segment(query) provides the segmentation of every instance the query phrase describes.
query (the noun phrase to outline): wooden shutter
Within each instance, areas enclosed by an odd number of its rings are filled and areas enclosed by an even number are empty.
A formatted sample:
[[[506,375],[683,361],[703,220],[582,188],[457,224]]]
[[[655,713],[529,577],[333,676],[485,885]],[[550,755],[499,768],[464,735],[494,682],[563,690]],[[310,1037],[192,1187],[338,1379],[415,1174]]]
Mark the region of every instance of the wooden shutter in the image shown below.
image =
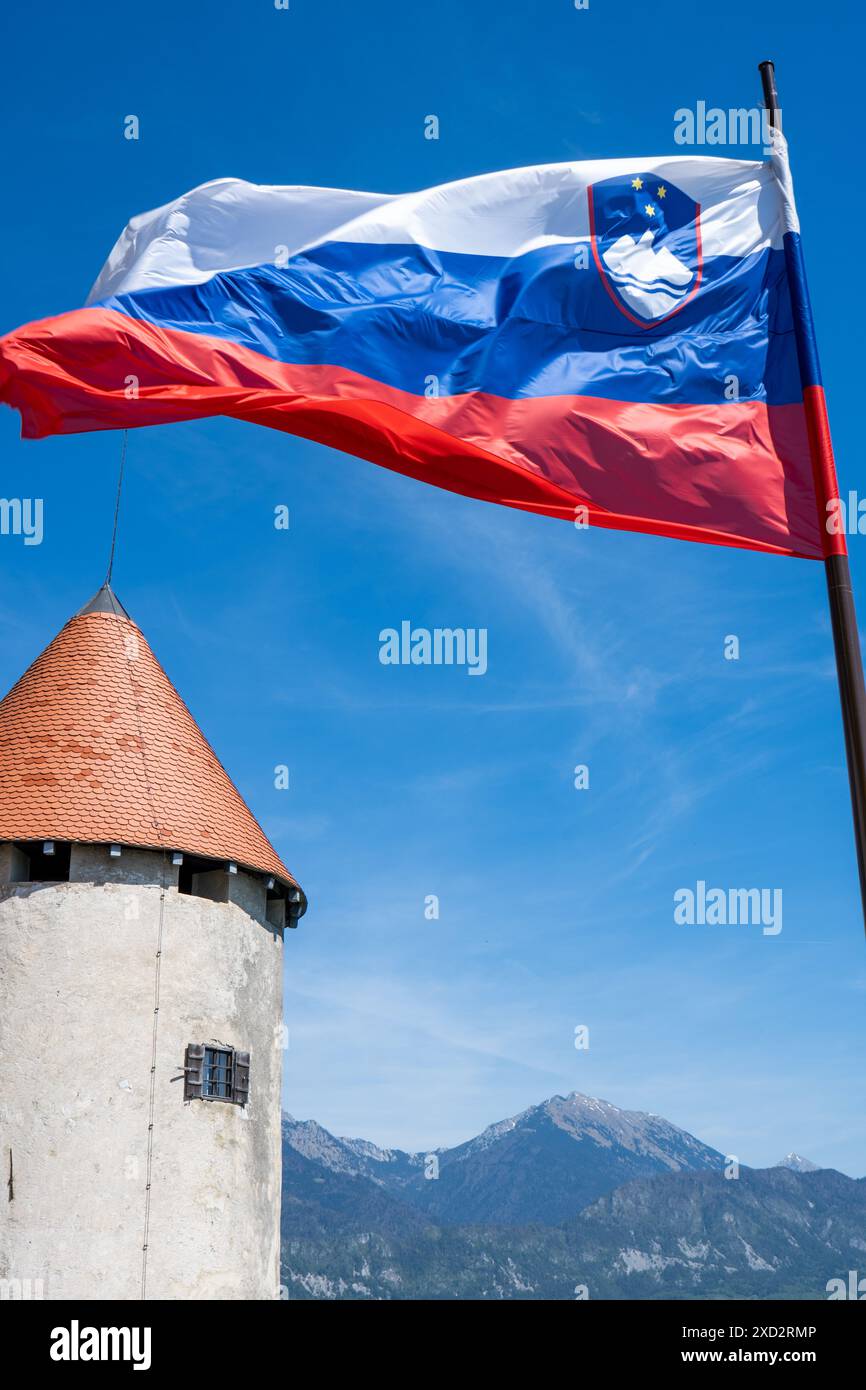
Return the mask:
[[[202,1098],[203,1090],[203,1078],[204,1044],[190,1043],[186,1047],[184,1067],[184,1099]]]
[[[250,1054],[246,1052],[235,1051],[234,1056],[233,1100],[242,1106],[247,1104],[249,1098],[250,1080]]]

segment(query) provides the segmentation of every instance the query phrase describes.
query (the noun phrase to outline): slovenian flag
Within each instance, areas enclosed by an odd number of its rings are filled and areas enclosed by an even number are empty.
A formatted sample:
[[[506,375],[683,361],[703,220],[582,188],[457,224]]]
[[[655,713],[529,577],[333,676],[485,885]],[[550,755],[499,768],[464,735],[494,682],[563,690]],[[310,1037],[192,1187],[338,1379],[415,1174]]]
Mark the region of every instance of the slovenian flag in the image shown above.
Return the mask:
[[[0,340],[0,397],[21,412],[25,436],[150,425],[222,414],[301,435],[458,493],[571,521],[812,558],[823,553],[782,238],[797,230],[783,141],[767,164],[693,156],[559,164],[500,171],[400,196],[218,179],[130,222],[108,258],[85,307],[31,324]]]

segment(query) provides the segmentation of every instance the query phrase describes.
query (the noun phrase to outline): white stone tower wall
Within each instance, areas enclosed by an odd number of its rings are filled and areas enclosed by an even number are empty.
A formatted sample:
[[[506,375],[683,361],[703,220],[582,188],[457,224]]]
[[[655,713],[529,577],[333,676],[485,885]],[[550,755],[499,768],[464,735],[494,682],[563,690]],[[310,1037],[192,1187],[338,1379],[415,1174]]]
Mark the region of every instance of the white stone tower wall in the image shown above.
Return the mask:
[[[147,1299],[266,1299],[278,1297],[279,1256],[282,931],[265,922],[265,884],[242,873],[224,876],[232,902],[179,893],[169,857],[164,907],[153,1113],[150,1098],[155,989],[163,856],[125,849],[115,862],[104,849],[74,846],[71,882],[49,885],[18,883],[0,889],[0,1279],[41,1280],[46,1299],[141,1298],[149,1125],[153,1123],[146,1284]],[[222,1043],[250,1054],[250,1101],[246,1107],[218,1101],[184,1100],[183,1057],[189,1043]]]

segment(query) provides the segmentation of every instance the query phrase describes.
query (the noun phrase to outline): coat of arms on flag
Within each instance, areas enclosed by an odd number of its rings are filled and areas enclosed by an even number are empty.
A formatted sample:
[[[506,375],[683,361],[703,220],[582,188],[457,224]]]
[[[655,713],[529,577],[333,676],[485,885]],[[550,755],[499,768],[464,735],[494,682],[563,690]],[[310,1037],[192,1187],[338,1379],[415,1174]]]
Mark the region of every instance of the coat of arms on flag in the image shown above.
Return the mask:
[[[699,204],[671,182],[649,172],[610,178],[589,185],[587,192],[593,256],[606,289],[622,313],[633,322],[644,325],[661,323],[679,311],[696,293],[701,280],[702,264]]]

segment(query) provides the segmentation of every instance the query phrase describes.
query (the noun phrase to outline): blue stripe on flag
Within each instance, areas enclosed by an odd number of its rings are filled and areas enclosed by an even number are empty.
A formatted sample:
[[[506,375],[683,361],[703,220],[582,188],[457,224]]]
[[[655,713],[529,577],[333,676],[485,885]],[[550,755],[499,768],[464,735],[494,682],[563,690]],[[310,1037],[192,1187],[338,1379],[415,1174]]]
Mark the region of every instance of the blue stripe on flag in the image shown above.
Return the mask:
[[[794,307],[792,311],[803,387],[822,385],[822,380],[801,240],[799,233],[787,232],[783,238],[784,251]]]
[[[785,264],[792,265],[792,251],[767,251],[745,258],[715,257],[704,265],[699,291],[677,314],[657,326],[635,326],[613,303],[592,261],[576,269],[576,243],[542,248],[511,259],[435,251],[420,246],[332,242],[292,258],[284,268],[267,265],[217,275],[202,284],[120,294],[102,304],[159,326],[228,339],[281,362],[338,365],[420,396],[435,377],[441,396],[480,391],[510,398],[561,395],[589,395],[618,401],[720,405],[734,399],[786,404],[802,399]]]

